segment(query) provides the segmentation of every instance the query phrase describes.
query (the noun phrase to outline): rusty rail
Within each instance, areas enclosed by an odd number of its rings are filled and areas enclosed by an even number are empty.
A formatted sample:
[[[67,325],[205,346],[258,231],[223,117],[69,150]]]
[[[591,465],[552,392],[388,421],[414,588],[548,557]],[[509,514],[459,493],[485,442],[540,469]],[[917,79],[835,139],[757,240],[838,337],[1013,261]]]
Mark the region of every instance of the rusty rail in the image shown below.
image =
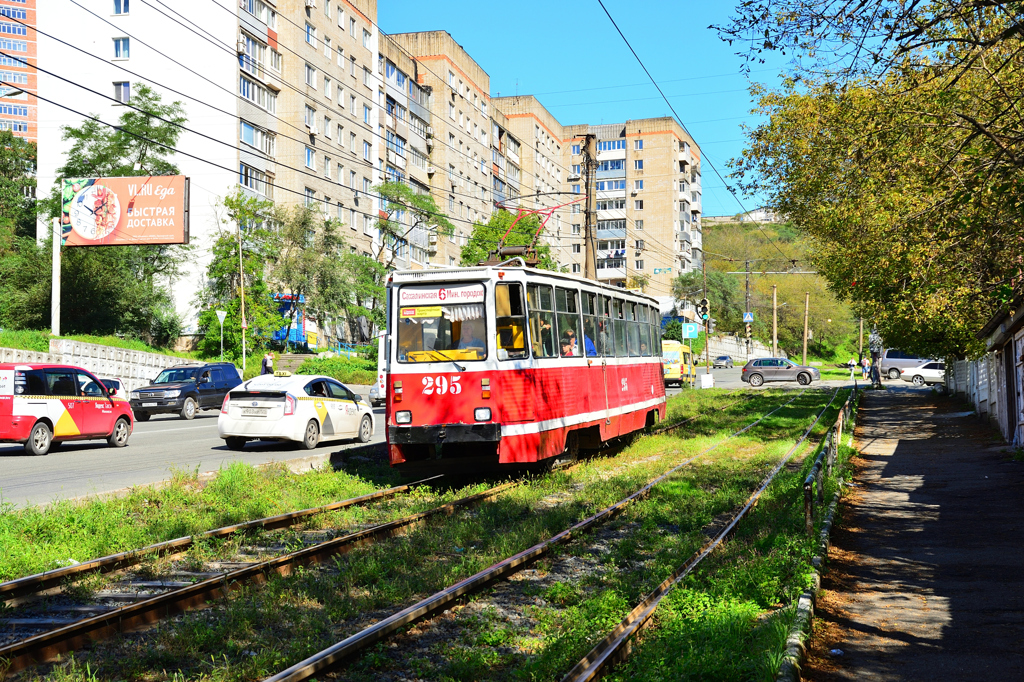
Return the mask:
[[[105,573],[139,564],[147,556],[173,554],[184,552],[198,540],[224,537],[258,528],[267,530],[290,526],[303,519],[318,514],[375,501],[406,492],[417,486],[442,477],[435,476],[411,483],[320,506],[213,529],[194,536],[186,536],[153,544],[142,548],[106,556],[71,566],[56,569],[0,583],[0,602],[9,602],[25,595],[36,594],[60,585],[66,581],[92,573]]]
[[[298,682],[307,680],[354,654],[386,638],[407,625],[443,610],[462,597],[515,572],[525,565],[545,554],[553,547],[567,542],[588,529],[610,519],[631,503],[646,496],[653,487],[696,459],[712,451],[731,439],[743,433],[796,400],[801,393],[750,424],[660,475],[632,494],[550,538],[491,566],[398,612],[265,680],[265,682]]]
[[[430,510],[378,525],[246,567],[153,597],[28,638],[0,648],[0,660],[8,665],[6,672],[14,672],[34,663],[50,660],[62,653],[76,649],[91,641],[103,639],[113,634],[143,627],[175,613],[205,607],[210,600],[223,596],[244,584],[265,582],[271,574],[288,575],[296,567],[319,562],[329,557],[402,533],[434,516],[450,515],[461,509],[489,499],[519,483],[508,482],[482,492]]]
[[[726,538],[756,502],[778,473],[806,440],[839,393],[837,389],[830,400],[802,436],[770,472],[726,527],[694,554],[683,566],[679,568],[646,597],[600,642],[563,677],[562,682],[588,682],[600,676],[609,665],[624,659],[628,655],[633,636],[647,624],[663,598]]]

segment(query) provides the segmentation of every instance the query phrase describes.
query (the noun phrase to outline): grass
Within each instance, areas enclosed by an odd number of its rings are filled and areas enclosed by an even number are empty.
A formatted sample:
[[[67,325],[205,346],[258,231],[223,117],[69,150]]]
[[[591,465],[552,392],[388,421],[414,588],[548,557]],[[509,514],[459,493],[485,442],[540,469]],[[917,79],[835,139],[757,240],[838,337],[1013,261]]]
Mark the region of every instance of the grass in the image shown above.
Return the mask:
[[[214,528],[284,512],[316,506],[373,492],[378,486],[350,473],[319,470],[297,475],[279,467],[259,469],[240,463],[234,463],[221,470],[207,483],[200,483],[196,472],[177,472],[169,484],[161,488],[141,487],[124,497],[81,502],[59,501],[45,508],[14,509],[10,503],[0,505],[0,580],[8,580],[114,553],[139,548],[152,543],[194,534]],[[370,513],[367,508],[353,508],[332,518],[358,519]]]
[[[372,385],[376,383],[376,364],[368,360],[357,358],[318,358],[314,356],[306,359],[298,369],[298,374],[315,374],[329,376],[343,383],[349,383],[359,385]]]
[[[330,566],[273,579],[264,587],[243,589],[208,611],[189,613],[150,632],[112,640],[51,671],[33,671],[24,675],[85,679],[86,664],[101,679],[147,680],[174,676],[192,680],[246,680],[264,677],[329,645],[416,598],[439,590],[547,537],[634,491],[673,463],[698,453],[789,398],[768,390],[675,433],[638,439],[613,458],[602,458],[531,480],[472,512],[416,529],[404,537],[356,550],[335,559]],[[594,535],[585,536],[534,564],[536,579],[499,584],[522,592],[522,604],[514,618],[486,607],[487,594],[446,616],[462,625],[451,638],[412,651],[380,645],[337,674],[340,679],[361,679],[408,671],[426,679],[549,679],[559,677],[641,597],[704,542],[703,529],[716,518],[735,509],[821,408],[823,393],[809,393],[750,431],[688,467],[601,530],[604,550],[594,550]],[[756,511],[763,524],[734,550],[732,563],[726,562],[673,598],[673,611],[660,611],[659,623],[671,624],[665,613],[699,614],[699,629],[678,630],[695,641],[708,679],[762,679],[783,645],[785,628],[764,614],[806,587],[810,547],[789,507],[800,500],[787,488],[774,486]],[[679,417],[736,400],[726,392],[697,391],[672,398],[669,412]],[[590,568],[575,574],[560,567],[569,558]],[[446,494],[461,495],[476,490],[472,488]],[[689,656],[684,650],[668,660]],[[823,422],[834,421],[834,409]],[[734,634],[718,642],[713,637]]]
[[[138,339],[129,339],[111,336],[72,335],[56,337],[52,337],[49,332],[42,330],[1,330],[0,335],[0,347],[28,350],[39,352],[49,352],[49,343],[52,338],[72,340],[109,346],[131,350],[169,355],[184,358],[197,358],[196,354],[173,351],[165,348],[157,348],[149,345]]]

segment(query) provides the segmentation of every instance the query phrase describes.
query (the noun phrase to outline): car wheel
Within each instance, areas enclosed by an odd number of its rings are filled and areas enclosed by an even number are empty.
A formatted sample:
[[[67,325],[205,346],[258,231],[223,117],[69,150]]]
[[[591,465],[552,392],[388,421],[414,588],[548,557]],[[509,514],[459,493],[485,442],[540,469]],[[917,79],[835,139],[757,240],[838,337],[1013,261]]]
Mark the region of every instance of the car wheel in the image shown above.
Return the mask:
[[[180,413],[180,418],[187,420],[193,420],[197,411],[197,406],[196,402],[193,398],[189,397],[185,399],[185,400]]]
[[[924,378],[919,375],[913,376],[912,382],[914,385],[919,387],[925,384]]]
[[[228,448],[232,450],[238,451],[243,449],[248,439],[241,437],[228,437],[224,439]]]
[[[320,430],[318,422],[315,419],[311,419],[307,424],[305,431],[304,437],[301,443],[302,448],[309,450],[316,448],[320,441]]]
[[[371,418],[365,414],[360,423],[358,434],[358,439],[360,443],[366,443],[371,440],[373,433],[373,427]]]
[[[45,455],[49,452],[52,440],[52,433],[48,425],[43,422],[37,422],[31,430],[29,438],[24,446],[27,454],[35,456],[40,456]]]
[[[900,371],[896,368],[891,368],[888,373],[889,378],[894,380],[900,378]]]
[[[138,422],[146,422],[150,420],[151,415],[148,413],[135,413],[135,420]]]
[[[127,444],[131,431],[130,424],[126,418],[122,417],[116,421],[113,429],[107,440],[109,446],[114,447],[123,447]]]
[[[805,373],[798,374],[797,381],[799,385],[805,386],[811,384],[811,379],[809,375]]]
[[[754,387],[760,387],[764,382],[762,375],[758,374],[752,374],[749,378],[749,384]]]

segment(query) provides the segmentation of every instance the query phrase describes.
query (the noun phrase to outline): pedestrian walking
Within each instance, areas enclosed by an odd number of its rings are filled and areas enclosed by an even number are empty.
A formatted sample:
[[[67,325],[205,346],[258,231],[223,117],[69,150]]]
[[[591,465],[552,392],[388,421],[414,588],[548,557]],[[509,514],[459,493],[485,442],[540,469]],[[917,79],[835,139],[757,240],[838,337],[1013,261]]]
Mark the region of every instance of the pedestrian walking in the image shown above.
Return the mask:
[[[847,364],[850,371],[850,380],[854,380],[854,370],[857,363],[855,358],[852,354]]]
[[[261,368],[261,375],[270,374],[274,374],[274,359],[273,354],[268,352],[262,359]]]
[[[864,357],[862,361],[862,378],[866,381],[868,377],[871,365],[871,361],[868,357]]]

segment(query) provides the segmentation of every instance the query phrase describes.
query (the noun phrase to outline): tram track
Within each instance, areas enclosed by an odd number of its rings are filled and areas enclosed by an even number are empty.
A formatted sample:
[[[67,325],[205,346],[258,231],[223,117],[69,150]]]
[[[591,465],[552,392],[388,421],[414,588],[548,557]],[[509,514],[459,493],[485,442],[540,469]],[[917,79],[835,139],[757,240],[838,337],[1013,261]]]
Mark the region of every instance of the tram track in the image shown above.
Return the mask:
[[[747,431],[792,403],[807,391],[802,391],[791,399],[716,443],[670,468],[630,495],[573,525],[548,539],[536,544],[385,618],[273,676],[266,678],[265,682],[303,682],[382,641],[410,625],[428,618],[450,607],[465,597],[512,575],[558,546],[563,545],[616,516],[631,504],[646,497],[654,487],[691,463]],[[677,428],[686,422],[680,422],[665,429]],[[688,422],[708,413],[689,418]]]

